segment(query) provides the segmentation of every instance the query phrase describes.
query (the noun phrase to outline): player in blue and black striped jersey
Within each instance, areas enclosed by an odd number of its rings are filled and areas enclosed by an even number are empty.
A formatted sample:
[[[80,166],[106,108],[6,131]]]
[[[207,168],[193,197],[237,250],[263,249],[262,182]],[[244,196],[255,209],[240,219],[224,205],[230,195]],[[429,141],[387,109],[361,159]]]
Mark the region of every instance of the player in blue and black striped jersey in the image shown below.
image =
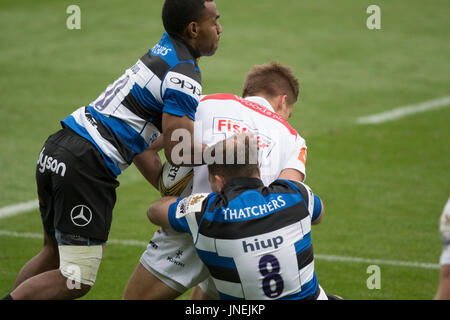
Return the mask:
[[[181,232],[191,233],[199,258],[207,266],[221,299],[289,299],[293,300],[308,299],[327,299],[327,296],[319,284],[315,273],[311,234],[311,225],[320,223],[324,211],[321,199],[312,193],[311,189],[303,183],[287,180],[276,180],[267,187],[261,182],[258,164],[249,162],[252,158],[251,138],[234,136],[213,146],[213,150],[223,150],[223,157],[214,163],[208,165],[210,183],[214,193],[207,194],[194,194],[186,198],[165,197],[153,204],[148,211],[149,219],[155,224]],[[229,154],[234,154],[233,163],[221,164],[223,159],[230,160]],[[242,153],[246,156],[244,161],[238,158]],[[226,153],[232,148],[232,152]]]
[[[11,297],[15,299],[72,299],[85,295],[94,283],[110,228],[113,208],[116,200],[117,176],[133,162],[147,180],[156,187],[161,167],[158,151],[164,147],[167,160],[172,162],[180,160],[172,158],[172,149],[179,141],[172,141],[172,133],[177,129],[186,129],[193,138],[194,116],[202,91],[200,70],[197,63],[199,57],[213,55],[217,48],[222,29],[218,21],[219,16],[214,0],[166,0],[161,14],[165,30],[161,40],[91,103],[76,110],[61,122],[63,129],[49,137],[41,151],[37,162],[36,175],[40,208],[44,229],[44,246],[41,252],[24,266],[17,277]]]

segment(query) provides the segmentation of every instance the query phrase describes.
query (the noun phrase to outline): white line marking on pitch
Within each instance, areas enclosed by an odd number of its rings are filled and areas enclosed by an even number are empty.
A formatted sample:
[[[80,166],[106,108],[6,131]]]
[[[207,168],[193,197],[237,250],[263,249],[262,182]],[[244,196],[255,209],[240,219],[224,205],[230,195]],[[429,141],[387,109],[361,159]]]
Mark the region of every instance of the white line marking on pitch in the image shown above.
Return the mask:
[[[371,259],[356,257],[350,257],[330,255],[314,254],[314,258],[318,258],[320,260],[324,260],[338,262],[352,262],[361,263],[387,265],[400,266],[421,268],[428,269],[439,269],[441,265],[437,264],[420,262],[406,261],[389,260],[375,259]]]
[[[332,255],[314,254],[314,257],[320,260],[332,261],[337,262],[346,262],[361,263],[398,266],[403,267],[411,267],[427,269],[438,269],[440,268],[439,264],[427,263],[421,262],[403,261],[387,260],[375,259],[371,259],[356,257],[349,257]],[[43,235],[35,233],[21,233],[12,231],[4,230],[0,230],[0,236],[4,236],[22,238],[43,239]],[[148,243],[144,241],[134,240],[126,240],[110,239],[107,243],[129,246],[136,246],[144,248],[146,247]]]
[[[33,201],[29,201],[12,205],[0,208],[0,219],[8,217],[17,215],[21,213],[27,212],[38,208],[39,206],[38,200],[31,200]]]
[[[405,106],[393,109],[389,111],[362,117],[358,118],[356,122],[359,124],[377,124],[385,122],[390,121],[396,120],[413,114],[420,113],[436,109],[450,106],[450,95],[442,98],[426,101],[418,104],[410,105]]]

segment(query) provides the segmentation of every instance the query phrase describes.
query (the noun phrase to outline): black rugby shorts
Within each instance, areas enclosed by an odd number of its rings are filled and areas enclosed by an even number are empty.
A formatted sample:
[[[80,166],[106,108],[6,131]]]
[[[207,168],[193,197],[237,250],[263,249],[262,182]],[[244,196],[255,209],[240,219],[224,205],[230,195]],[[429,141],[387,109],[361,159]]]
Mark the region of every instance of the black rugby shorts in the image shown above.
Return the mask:
[[[87,140],[67,127],[50,136],[45,143],[39,155],[36,170],[36,178],[40,212],[45,231],[50,234],[54,234],[56,228],[63,233],[89,238],[95,241],[107,241],[112,219],[112,213],[116,199],[116,189],[120,184],[107,166],[97,148]]]

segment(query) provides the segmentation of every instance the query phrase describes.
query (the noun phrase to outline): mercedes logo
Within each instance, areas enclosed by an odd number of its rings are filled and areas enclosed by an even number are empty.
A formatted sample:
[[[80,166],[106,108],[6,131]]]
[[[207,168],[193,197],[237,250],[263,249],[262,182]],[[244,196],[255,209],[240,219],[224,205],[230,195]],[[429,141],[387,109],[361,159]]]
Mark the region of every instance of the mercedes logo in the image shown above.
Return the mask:
[[[83,227],[89,224],[92,218],[92,213],[89,207],[88,207],[84,205],[80,205],[76,206],[72,209],[70,214],[72,222],[77,226],[82,227]]]

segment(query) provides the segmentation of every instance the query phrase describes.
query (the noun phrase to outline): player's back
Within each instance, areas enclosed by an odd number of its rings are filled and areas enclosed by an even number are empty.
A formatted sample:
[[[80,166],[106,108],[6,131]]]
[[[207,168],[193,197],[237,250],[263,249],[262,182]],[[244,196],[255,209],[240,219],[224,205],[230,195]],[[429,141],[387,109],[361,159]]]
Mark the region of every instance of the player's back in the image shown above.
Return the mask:
[[[300,153],[306,150],[305,140],[278,114],[274,112],[268,101],[260,97],[249,97],[245,99],[231,94],[214,94],[203,97],[197,109],[194,133],[196,141],[200,141],[204,144],[212,145],[237,133],[251,132],[257,137],[259,150],[258,159],[261,172],[261,178],[266,186],[277,178],[282,170],[287,167],[298,169],[301,173],[305,173],[305,160],[299,158]],[[211,192],[208,181],[206,166],[194,167],[193,193],[204,192]]]
[[[185,215],[190,228],[198,254],[209,270],[219,293],[222,299],[295,299],[317,298],[319,291],[318,281],[314,271],[314,263],[310,232],[314,211],[306,208],[314,208],[315,197],[305,185],[285,180],[277,180],[266,188],[260,180],[253,178],[240,178],[239,181],[233,179],[222,194],[210,194],[201,212],[194,215]],[[196,198],[193,194],[187,201],[190,206]]]

